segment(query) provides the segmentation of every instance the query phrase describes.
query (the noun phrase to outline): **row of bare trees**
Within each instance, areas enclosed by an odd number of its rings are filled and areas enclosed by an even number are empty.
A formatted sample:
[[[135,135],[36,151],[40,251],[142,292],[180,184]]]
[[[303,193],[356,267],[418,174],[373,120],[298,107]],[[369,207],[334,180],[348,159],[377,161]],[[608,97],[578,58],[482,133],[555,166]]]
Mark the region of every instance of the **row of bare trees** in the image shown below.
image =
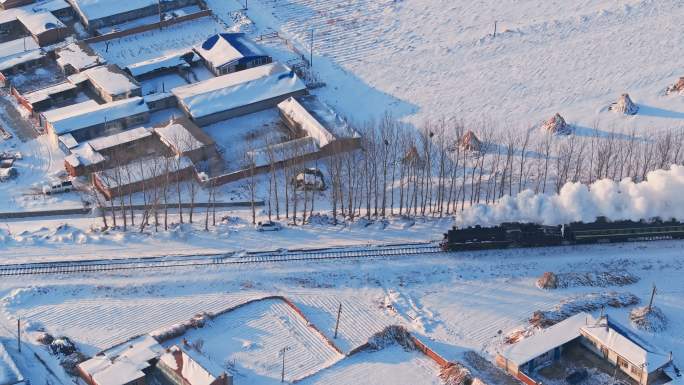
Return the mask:
[[[495,130],[484,124],[468,130],[462,122],[442,120],[424,124],[418,131],[388,116],[356,128],[361,134],[361,150],[337,153],[323,159],[310,156],[313,146],[311,138],[301,138],[282,144],[274,144],[255,149],[253,145],[244,147],[243,166],[247,170],[241,183],[246,188],[251,204],[251,219],[255,224],[258,214],[255,202],[262,198],[265,202],[264,214],[270,219],[287,219],[291,224],[306,223],[323,205],[333,219],[382,218],[392,215],[417,216],[449,216],[473,204],[492,203],[506,195],[514,195],[527,189],[537,193],[556,193],[568,182],[590,183],[605,178],[616,180],[627,178],[637,182],[645,179],[648,172],[684,162],[684,130],[676,129],[656,134],[640,135],[636,131],[626,134],[600,131],[598,127],[571,135],[555,135],[534,129],[522,130]],[[141,180],[141,219],[136,223],[132,195],[118,190],[117,197],[106,203],[95,193],[99,207],[109,207],[102,213],[104,226],[136,227],[141,231],[149,227],[169,229],[169,209],[173,206],[180,223],[196,221],[195,201],[200,190],[209,204],[204,213],[204,229],[216,225],[216,198],[219,188],[213,183],[199,184],[195,178],[176,178],[173,171],[183,168],[181,156],[139,158],[131,162],[118,162],[102,175],[105,183],[120,187],[137,180]],[[326,170],[327,192],[298,188],[295,178],[306,167]]]

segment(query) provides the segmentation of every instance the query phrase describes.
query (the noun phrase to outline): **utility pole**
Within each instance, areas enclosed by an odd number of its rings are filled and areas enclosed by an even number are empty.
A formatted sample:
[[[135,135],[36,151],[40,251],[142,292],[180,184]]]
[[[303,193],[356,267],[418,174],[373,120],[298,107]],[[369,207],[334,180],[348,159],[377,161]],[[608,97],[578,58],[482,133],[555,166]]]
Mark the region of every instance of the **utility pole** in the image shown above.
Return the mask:
[[[284,381],[285,375],[285,354],[289,347],[284,347],[280,352],[282,356],[282,362],[281,379],[281,383],[285,382]]]
[[[652,309],[652,306],[656,292],[656,288],[655,283],[653,286],[651,295],[648,307],[648,311],[649,313]]]
[[[338,330],[341,313],[342,309],[342,305],[340,301],[337,316],[335,330],[334,335],[334,339],[336,339],[338,334]]]
[[[314,31],[313,27],[311,31],[310,48],[310,57],[309,66],[312,67],[313,63],[313,55],[314,37]]]
[[[21,354],[21,339],[20,318],[17,318],[17,342],[18,350]]]
[[[246,10],[244,11],[248,10],[248,0],[245,0],[244,10]]]
[[[494,31],[493,36],[495,39],[497,32],[497,22],[495,19],[494,24]]]
[[[158,0],[158,6],[159,24],[159,29],[162,30],[162,25],[163,21],[162,14],[161,0]]]

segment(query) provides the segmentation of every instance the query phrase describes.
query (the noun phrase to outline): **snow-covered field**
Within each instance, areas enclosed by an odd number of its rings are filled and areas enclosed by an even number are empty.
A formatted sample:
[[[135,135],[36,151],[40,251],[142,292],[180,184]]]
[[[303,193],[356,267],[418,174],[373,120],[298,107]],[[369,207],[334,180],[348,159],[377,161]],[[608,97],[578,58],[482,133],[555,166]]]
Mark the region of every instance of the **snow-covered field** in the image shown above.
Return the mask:
[[[463,351],[474,350],[491,359],[501,347],[505,336],[528,325],[528,320],[535,310],[552,310],[565,300],[593,293],[615,292],[635,295],[645,304],[653,282],[659,287],[655,302],[669,319],[668,329],[660,333],[646,333],[630,327],[633,332],[667,351],[673,351],[676,363],[684,353],[684,340],[679,332],[684,325],[681,297],[684,291],[681,275],[684,270],[681,240],[646,243],[474,252],[391,259],[273,264],[252,266],[199,268],[188,270],[129,272],[82,275],[5,278],[0,283],[0,295],[4,327],[9,328],[16,317],[23,318],[29,334],[42,328],[56,335],[67,335],[75,341],[84,353],[91,354],[133,336],[184,321],[201,312],[219,312],[252,299],[280,294],[292,300],[317,329],[345,353],[358,346],[389,324],[405,325],[436,351],[449,360],[463,361]],[[257,361],[276,366],[280,330],[289,344],[297,345],[287,359],[294,363],[311,363],[297,375],[316,375],[306,380],[312,383],[333,383],[335,378],[354,378],[375,367],[379,381],[382,373],[392,377],[397,364],[397,377],[406,370],[432,374],[436,370],[413,353],[401,354],[395,350],[343,359],[328,369],[319,370],[338,359],[334,355],[315,361],[303,346],[324,343],[321,336],[308,330],[293,329],[294,315],[285,306],[269,300],[261,305],[252,304],[218,316],[209,327],[186,332],[190,340],[202,338],[206,352],[210,352],[212,328],[248,343],[220,345],[210,354],[219,366],[234,358],[252,384],[272,383],[275,369],[257,366]],[[536,281],[546,270],[560,273],[626,270],[640,279],[637,283],[624,286],[590,287],[577,286],[553,290],[536,288]],[[608,307],[609,315],[627,326],[630,307],[616,309]],[[332,338],[339,303],[342,307],[339,337]],[[435,383],[433,378],[423,383]]]
[[[454,118],[473,126],[490,125],[495,128],[520,130],[534,125],[558,112],[586,134],[597,124],[600,131],[655,131],[681,126],[684,118],[684,97],[663,95],[665,88],[684,75],[677,52],[684,43],[684,35],[675,31],[684,13],[684,4],[678,0],[650,1],[639,0],[525,1],[456,1],[450,0],[402,1],[385,0],[381,1],[254,0],[247,13],[260,28],[277,30],[296,42],[303,51],[309,50],[312,29],[314,34],[314,68],[330,86],[320,92],[358,122],[361,114],[376,115],[388,110],[412,123],[421,124],[425,119]],[[605,109],[625,91],[641,106],[639,115],[624,118]],[[498,33],[492,36],[496,20]]]

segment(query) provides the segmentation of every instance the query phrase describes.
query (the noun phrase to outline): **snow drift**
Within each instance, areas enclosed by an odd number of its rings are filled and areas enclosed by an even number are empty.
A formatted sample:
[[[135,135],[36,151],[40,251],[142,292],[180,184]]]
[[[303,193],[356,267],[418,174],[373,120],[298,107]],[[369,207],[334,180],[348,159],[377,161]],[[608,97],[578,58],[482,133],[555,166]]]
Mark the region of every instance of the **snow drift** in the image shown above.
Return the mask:
[[[513,197],[505,196],[496,203],[486,205],[482,204],[472,206],[459,214],[456,219],[456,224],[460,226],[480,225],[487,226],[495,225],[505,222],[530,222],[548,225],[559,225],[578,221],[591,222],[602,216],[610,220],[634,220],[655,218],[684,220],[684,175],[684,166],[672,165],[669,170],[658,170],[648,173],[645,181],[636,183],[627,178],[619,182],[608,179],[599,180],[590,185],[570,182],[564,185],[558,194],[534,194],[531,190],[526,190]]]

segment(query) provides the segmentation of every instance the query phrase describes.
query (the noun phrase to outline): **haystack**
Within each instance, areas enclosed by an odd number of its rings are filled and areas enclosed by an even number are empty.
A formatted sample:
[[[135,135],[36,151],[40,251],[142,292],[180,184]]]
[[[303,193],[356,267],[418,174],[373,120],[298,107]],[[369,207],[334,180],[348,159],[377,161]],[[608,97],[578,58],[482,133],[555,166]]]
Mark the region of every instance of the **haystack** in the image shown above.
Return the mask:
[[[481,151],[482,143],[476,135],[471,131],[467,131],[459,140],[459,146],[463,149],[467,151],[473,151],[477,152]]]
[[[668,322],[667,318],[660,308],[653,306],[650,307],[646,306],[632,309],[629,318],[633,325],[638,329],[650,332],[659,332],[665,330],[667,327]]]
[[[680,77],[676,83],[671,86],[667,88],[667,94],[678,93],[684,93],[684,77]]]
[[[637,114],[638,110],[638,106],[633,102],[628,94],[626,92],[620,96],[619,100],[611,105],[610,110],[619,113],[627,115],[633,115]]]
[[[542,129],[553,134],[566,135],[571,134],[571,128],[566,122],[562,116],[558,112],[552,117],[543,123]]]

